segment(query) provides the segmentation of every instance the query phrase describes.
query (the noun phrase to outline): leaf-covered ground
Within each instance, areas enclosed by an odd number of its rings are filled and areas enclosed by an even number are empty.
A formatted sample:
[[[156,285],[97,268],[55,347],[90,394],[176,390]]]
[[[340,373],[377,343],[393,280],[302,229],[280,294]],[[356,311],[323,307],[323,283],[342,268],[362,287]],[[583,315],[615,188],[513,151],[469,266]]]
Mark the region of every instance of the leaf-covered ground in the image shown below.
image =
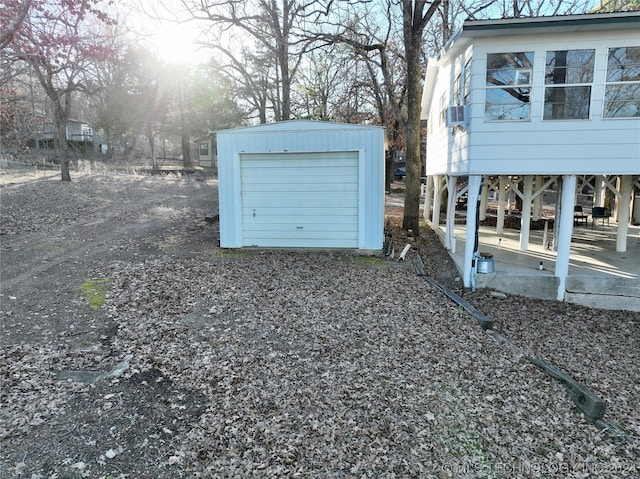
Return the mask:
[[[42,177],[28,181],[4,176],[1,191],[2,327],[0,437],[0,477],[55,478],[293,477],[312,478],[512,478],[516,477],[599,478],[640,478],[640,371],[640,314],[594,310],[568,304],[513,297],[498,300],[485,291],[461,291],[452,263],[431,232],[425,230],[414,242],[408,260],[420,253],[428,274],[455,290],[495,322],[495,328],[521,348],[552,362],[607,400],[606,418],[630,436],[627,442],[618,442],[586,421],[576,410],[564,387],[522,358],[521,353],[482,331],[472,317],[414,273],[409,264],[381,258],[364,258],[344,253],[219,250],[217,226],[202,221],[215,210],[216,182],[210,179],[93,175],[77,176],[70,185]],[[408,241],[397,228],[397,211],[387,210],[398,251]]]

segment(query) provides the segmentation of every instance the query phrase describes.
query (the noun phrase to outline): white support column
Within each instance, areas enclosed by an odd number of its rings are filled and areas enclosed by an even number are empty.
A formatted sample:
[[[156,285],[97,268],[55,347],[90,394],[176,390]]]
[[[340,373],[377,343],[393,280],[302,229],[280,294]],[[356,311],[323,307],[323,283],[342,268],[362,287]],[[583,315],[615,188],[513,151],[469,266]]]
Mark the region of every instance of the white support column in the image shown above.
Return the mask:
[[[594,206],[600,207],[604,206],[605,194],[606,186],[605,188],[604,178],[601,174],[595,177],[594,198]]]
[[[543,192],[535,196],[533,203],[533,207],[532,220],[539,220],[542,215],[542,208]],[[541,175],[536,175],[534,182],[534,189],[536,193],[543,187],[544,183],[544,177]]]
[[[505,205],[506,193],[506,183],[502,175],[499,179],[498,200],[497,222],[496,227],[496,234],[502,235],[504,231]]]
[[[623,186],[623,176],[621,175],[616,178],[614,193],[614,206],[613,217],[616,222],[620,222],[619,216],[620,206],[620,202],[622,201],[621,194]]]
[[[433,201],[433,205],[432,228],[438,228],[440,224],[440,214],[442,194],[442,186],[441,177],[438,175],[434,175],[434,184]]]
[[[468,177],[468,194],[465,244],[465,251],[463,269],[463,282],[465,287],[471,287],[473,271],[472,264],[474,258],[475,234],[477,225],[476,220],[476,215],[478,199],[480,192],[481,175],[472,175]]]
[[[560,213],[558,235],[555,274],[559,279],[557,299],[564,300],[566,285],[566,278],[568,274],[569,266],[571,239],[573,228],[573,214],[576,184],[576,175],[564,175],[563,180],[562,195],[560,203]]]
[[[631,188],[634,193],[634,197],[632,205],[633,215],[631,222],[631,224],[640,224],[640,195],[637,193],[635,193],[637,187],[640,192],[640,176],[634,177],[634,187]]]
[[[632,198],[633,186],[633,180],[631,175],[625,175],[619,177],[619,193],[620,191],[618,214],[618,223],[616,243],[616,252],[626,252],[627,248],[627,237],[630,218],[630,207]]]
[[[448,193],[446,216],[445,243],[444,245],[446,249],[449,249],[455,252],[455,218],[456,194],[457,176],[453,176],[447,175],[446,178]]]
[[[434,182],[434,178],[432,175],[428,175],[426,182],[426,189],[425,194],[423,215],[424,219],[428,221],[431,219],[431,209],[433,198]]]
[[[489,182],[487,177],[487,181],[484,182],[482,186],[481,192],[480,215],[479,217],[480,221],[485,221],[487,214],[487,207],[489,188]],[[469,195],[468,198],[472,198]]]
[[[520,238],[520,251],[528,251],[528,246],[530,230],[531,214],[531,209],[533,190],[533,175],[526,175],[524,179],[524,191],[522,204]]]

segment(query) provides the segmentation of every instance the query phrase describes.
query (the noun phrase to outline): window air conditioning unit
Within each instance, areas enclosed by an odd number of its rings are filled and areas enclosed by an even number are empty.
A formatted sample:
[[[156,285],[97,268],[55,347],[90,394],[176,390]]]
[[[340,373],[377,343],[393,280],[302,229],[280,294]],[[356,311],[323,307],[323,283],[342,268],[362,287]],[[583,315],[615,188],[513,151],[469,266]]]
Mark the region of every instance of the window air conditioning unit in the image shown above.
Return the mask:
[[[466,127],[468,120],[468,109],[467,105],[462,105],[458,106],[452,106],[447,108],[446,113],[446,126],[451,127],[459,126]]]

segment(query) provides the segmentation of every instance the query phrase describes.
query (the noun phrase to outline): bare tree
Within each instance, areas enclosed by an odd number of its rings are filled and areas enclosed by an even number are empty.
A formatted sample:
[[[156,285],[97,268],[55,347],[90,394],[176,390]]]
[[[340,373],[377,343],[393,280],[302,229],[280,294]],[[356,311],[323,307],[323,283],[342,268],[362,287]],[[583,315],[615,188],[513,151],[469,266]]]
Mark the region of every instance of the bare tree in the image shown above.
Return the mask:
[[[105,60],[110,54],[109,43],[94,29],[89,28],[99,22],[109,21],[106,15],[83,0],[60,0],[56,2],[46,2],[39,0],[37,7],[34,0],[31,14],[26,17],[22,26],[14,35],[9,45],[12,55],[29,65],[52,104],[55,128],[55,146],[61,169],[61,180],[70,181],[67,133],[67,126],[71,113],[72,100],[74,92],[90,92],[84,74],[89,70],[92,62]]]
[[[209,28],[209,34],[215,36],[207,40],[224,51],[227,56],[232,56],[240,50],[229,47],[228,41],[231,34],[242,33],[246,41],[247,36],[259,45],[258,51],[263,50],[269,53],[275,67],[271,80],[275,86],[275,94],[270,99],[276,120],[286,120],[291,118],[291,93],[294,79],[302,57],[314,40],[307,37],[305,33],[305,24],[320,13],[315,8],[315,2],[311,0],[248,0],[244,1],[230,0],[207,1],[203,0],[181,0],[182,4],[193,20],[207,20],[214,28]]]
[[[345,4],[328,1],[325,6],[329,14],[321,25],[323,30],[312,35],[328,44],[341,43],[350,46],[360,60],[356,91],[362,92],[367,98],[359,99],[360,103],[370,103],[376,113],[375,123],[386,126],[390,140],[385,163],[385,189],[389,191],[393,173],[393,165],[397,149],[402,149],[403,135],[399,132],[404,129],[407,120],[406,95],[406,68],[401,31],[396,26],[401,24],[396,7],[396,0],[387,0],[383,2],[374,2],[364,1]]]
[[[339,115],[343,104],[351,104],[350,95],[357,95],[357,85],[362,83],[357,73],[358,69],[357,61],[352,52],[341,45],[333,45],[323,49],[310,52],[304,60],[299,70],[297,86],[294,90],[293,110],[300,116],[313,119],[330,120],[346,120]],[[365,70],[361,66],[361,71]]]
[[[423,33],[428,23],[436,13],[442,0],[435,0],[431,2],[421,0],[416,0],[412,2],[406,1],[400,2],[402,9],[404,46],[407,69],[407,121],[405,127],[406,157],[406,182],[403,226],[404,230],[412,230],[415,234],[419,234],[420,177],[422,164],[420,152],[420,131],[421,97],[422,91],[421,80],[422,76],[421,67]]]
[[[247,120],[257,116],[261,124],[267,123],[268,119],[277,117],[276,111],[278,111],[276,87],[273,80],[274,76],[273,72],[274,68],[272,64],[270,53],[253,50],[245,44],[236,53],[229,48],[219,45],[209,44],[208,46],[221,53],[223,57],[213,62],[212,66],[218,71],[227,76],[235,85],[235,93],[247,110]]]
[[[0,50],[1,50],[8,46],[16,33],[21,27],[31,8],[33,0],[5,0],[3,3],[3,7],[0,11]]]

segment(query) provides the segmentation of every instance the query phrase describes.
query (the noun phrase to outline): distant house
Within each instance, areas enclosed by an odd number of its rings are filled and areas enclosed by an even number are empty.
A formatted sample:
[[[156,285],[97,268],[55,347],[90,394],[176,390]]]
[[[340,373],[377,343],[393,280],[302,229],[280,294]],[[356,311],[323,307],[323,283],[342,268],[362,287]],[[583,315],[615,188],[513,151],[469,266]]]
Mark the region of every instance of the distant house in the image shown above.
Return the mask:
[[[445,187],[448,192],[444,241],[446,247],[454,247],[453,229],[456,201],[464,192],[469,198],[466,220],[466,235],[463,277],[465,286],[471,286],[475,258],[474,241],[478,196],[483,210],[489,190],[495,191],[499,200],[497,232],[504,227],[504,194],[507,189],[515,190],[522,199],[520,250],[528,249],[530,219],[539,217],[541,193],[552,184],[562,185],[560,207],[556,213],[557,257],[555,275],[559,280],[557,299],[564,299],[568,269],[576,192],[586,188],[594,192],[594,206],[603,206],[607,188],[616,196],[618,225],[616,251],[625,252],[633,192],[640,184],[640,12],[615,13],[475,21],[468,21],[437,57],[428,61],[422,104],[422,119],[427,121],[426,174],[428,178],[424,213],[435,228],[439,227],[439,215]]]
[[[71,150],[81,154],[94,153],[94,133],[93,129],[89,123],[76,120],[69,120],[66,125],[66,139]],[[55,126],[52,122],[45,122],[34,140],[36,151],[45,150],[54,150],[57,133]]]
[[[215,133],[209,133],[208,135],[198,139],[195,141],[198,153],[198,163],[201,167],[215,170],[217,166],[215,146]]]

